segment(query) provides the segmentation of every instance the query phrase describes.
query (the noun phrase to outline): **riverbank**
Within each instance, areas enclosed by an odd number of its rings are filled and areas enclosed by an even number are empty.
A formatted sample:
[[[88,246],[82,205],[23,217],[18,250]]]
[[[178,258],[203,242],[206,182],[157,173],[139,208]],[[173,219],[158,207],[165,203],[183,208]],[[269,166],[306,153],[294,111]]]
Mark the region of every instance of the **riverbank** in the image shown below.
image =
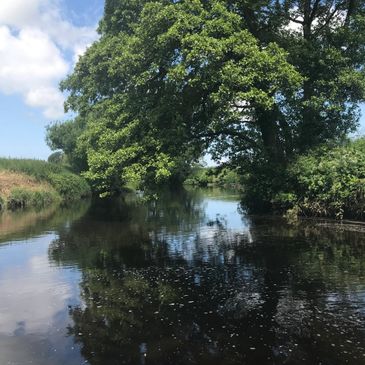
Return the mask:
[[[300,156],[289,165],[279,188],[273,195],[271,202],[274,208],[283,211],[287,211],[287,214],[308,217],[323,217],[364,221],[365,217],[365,138],[360,138],[356,140],[350,140],[333,146],[326,144],[308,153]]]
[[[61,166],[43,161],[39,160],[23,159],[14,159],[0,158],[0,210],[13,210],[21,208],[40,208],[55,204],[77,200],[91,196],[91,190],[85,179],[73,173]]]

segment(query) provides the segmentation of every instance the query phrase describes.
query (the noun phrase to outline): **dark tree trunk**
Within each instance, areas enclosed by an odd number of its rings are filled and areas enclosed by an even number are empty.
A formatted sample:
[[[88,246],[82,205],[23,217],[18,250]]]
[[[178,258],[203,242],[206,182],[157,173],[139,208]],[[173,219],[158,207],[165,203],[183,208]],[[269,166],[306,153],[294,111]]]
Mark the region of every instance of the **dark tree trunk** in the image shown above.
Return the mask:
[[[258,109],[256,113],[257,113],[257,120],[260,131],[262,136],[262,140],[264,148],[264,151],[267,157],[268,162],[273,165],[285,165],[285,161],[284,146],[280,141],[280,129],[278,123],[278,115],[279,111],[275,108],[271,110]]]
[[[279,120],[279,124],[280,128],[283,138],[283,146],[285,155],[285,159],[288,160],[293,156],[294,150],[293,132],[285,117],[281,116]]]
[[[311,29],[312,17],[312,13],[311,0],[305,0],[304,4],[303,5],[303,33],[304,39],[309,40],[311,37]]]
[[[304,82],[303,93],[303,103],[304,105],[302,109],[302,121],[301,125],[299,129],[299,134],[298,147],[300,152],[305,152],[317,143],[322,133],[322,129],[318,121],[318,117],[316,112],[310,104],[312,98],[314,93],[312,82],[313,81],[309,79]]]
[[[348,3],[347,14],[345,22],[346,25],[348,25],[352,17],[356,11],[358,5],[357,2],[359,1],[355,0],[349,0]]]
[[[316,143],[315,139],[320,133],[315,111],[313,109],[310,105],[310,102],[314,94],[313,85],[313,81],[309,78],[304,82],[303,89],[303,100],[302,117],[301,115],[302,122],[299,131],[298,150],[303,153]],[[312,23],[315,17],[315,13],[316,9],[313,9],[311,5],[311,0],[305,0],[303,6],[303,37],[308,48],[307,53],[310,54],[310,46],[312,39]],[[308,75],[312,73],[309,68]]]

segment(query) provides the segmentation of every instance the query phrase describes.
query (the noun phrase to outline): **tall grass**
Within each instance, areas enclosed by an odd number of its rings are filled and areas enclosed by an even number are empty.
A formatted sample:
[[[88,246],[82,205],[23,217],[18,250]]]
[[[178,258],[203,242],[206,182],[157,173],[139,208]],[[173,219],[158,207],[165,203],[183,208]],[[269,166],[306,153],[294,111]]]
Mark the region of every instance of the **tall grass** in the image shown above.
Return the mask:
[[[48,176],[52,173],[61,173],[67,171],[62,166],[46,162],[46,161],[31,159],[18,159],[4,158],[0,158],[0,170],[7,170],[17,172],[21,172],[31,176],[39,180],[48,180]]]
[[[0,171],[5,170],[22,173],[30,176],[41,182],[42,181],[48,182],[60,196],[63,201],[68,201],[80,199],[91,195],[91,191],[89,185],[83,177],[74,174],[65,168],[59,165],[39,160],[29,159],[20,159],[0,158]],[[13,193],[17,196],[21,196],[20,191]],[[45,201],[50,198],[44,195]]]
[[[10,195],[7,199],[7,208],[11,210],[22,208],[26,208],[30,207],[38,209],[46,207],[56,203],[60,203],[61,199],[60,195],[57,192],[53,191],[42,190],[38,191],[29,191],[25,189],[17,188],[12,191]]]

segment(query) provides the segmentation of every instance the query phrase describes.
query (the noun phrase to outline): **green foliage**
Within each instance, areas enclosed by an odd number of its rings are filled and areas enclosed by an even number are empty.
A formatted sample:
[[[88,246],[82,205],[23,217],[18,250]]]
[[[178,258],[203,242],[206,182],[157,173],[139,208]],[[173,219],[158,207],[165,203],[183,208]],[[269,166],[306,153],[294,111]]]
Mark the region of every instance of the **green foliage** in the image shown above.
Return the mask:
[[[40,181],[47,181],[56,191],[59,194],[63,201],[76,200],[85,197],[90,196],[91,192],[90,188],[85,179],[72,173],[60,165],[46,162],[45,161],[28,159],[12,159],[0,158],[0,170],[5,170],[23,173],[32,177]],[[34,201],[34,194],[30,192],[30,196],[23,200]],[[19,192],[15,192],[15,202],[20,196],[19,201],[23,201]],[[40,202],[46,201],[47,197],[40,197]]]
[[[62,123],[56,122],[47,127],[47,135],[46,140],[51,149],[56,150],[61,150],[65,153],[67,157],[67,161],[76,172],[79,172],[87,168],[87,163],[85,153],[77,147],[77,140],[84,126],[82,118],[76,118],[74,121]]]
[[[274,197],[287,186],[287,174],[286,169],[281,166],[273,165],[267,162],[258,161],[258,163],[251,165],[249,170],[244,176],[242,184],[243,184],[243,191],[242,202],[246,209],[252,213],[264,213],[272,210]]]
[[[90,188],[86,181],[82,178],[72,173],[66,171],[58,174],[53,173],[49,174],[48,179],[49,182],[56,190],[62,197],[63,199],[68,201],[83,198],[90,196]]]
[[[44,208],[52,204],[60,203],[61,199],[59,195],[55,192],[51,191],[32,191],[18,188],[13,190],[8,198],[6,203],[8,209],[13,210],[21,208]]]
[[[208,150],[216,160],[226,159],[247,177],[246,203],[260,210],[267,209],[276,195],[289,184],[287,166],[297,156],[332,140],[339,141],[356,128],[359,118],[359,104],[365,100],[365,1],[319,0],[262,1],[214,0],[151,1],[143,0],[106,0],[104,15],[99,27],[100,37],[79,60],[73,73],[61,83],[61,89],[69,94],[65,108],[75,113],[75,118],[63,124],[57,123],[49,127],[47,140],[52,149],[63,149],[75,171],[81,171],[99,193],[110,193],[129,183],[142,187],[174,181],[183,181],[190,167]],[[203,174],[196,179],[198,184],[208,183],[210,177]],[[291,195],[285,203],[290,205]]]
[[[65,166],[67,165],[67,158],[63,151],[57,151],[53,153],[48,157],[47,162],[55,164],[57,164]]]
[[[363,218],[365,214],[365,139],[359,139],[342,145],[333,147],[325,146],[318,148],[312,152],[298,158],[295,162],[291,164],[288,170],[288,174],[287,191],[284,190],[274,196],[273,203],[286,208],[297,207],[298,213],[304,215],[311,215],[328,217],[345,218]]]
[[[218,186],[234,186],[239,187],[241,183],[241,179],[236,171],[228,167],[209,167],[209,168],[197,166],[198,167],[193,168],[191,173],[185,181],[184,183],[187,185],[203,187],[215,185]]]
[[[240,186],[241,184],[241,178],[237,171],[231,168],[227,167],[223,169],[222,168],[217,177],[217,185],[231,185]]]
[[[194,186],[205,187],[209,185],[209,184],[213,184],[213,169],[211,168],[198,167],[200,166],[193,168],[191,173],[184,182],[184,184]]]
[[[73,74],[62,83],[62,89],[70,93],[66,106],[79,115],[63,127],[58,124],[48,129],[48,140],[52,147],[62,148],[70,156],[80,154],[86,156],[88,166],[85,175],[100,191],[109,191],[129,181],[139,182],[145,185],[149,182],[160,183],[168,180],[200,157],[214,140],[221,148],[225,148],[227,139],[220,137],[233,134],[242,135],[241,141],[248,139],[247,128],[242,122],[252,119],[253,106],[264,110],[272,108],[279,94],[290,93],[299,87],[301,78],[297,71],[286,61],[287,53],[271,42],[263,47],[246,28],[244,21],[226,6],[225,2],[217,0],[209,2],[193,0],[179,2],[150,2],[136,1],[131,4],[121,1],[107,1],[106,12],[100,26],[101,38],[91,46],[78,63]],[[236,106],[242,100],[252,107]],[[81,125],[81,133],[72,134]],[[72,146],[70,153],[65,146]],[[122,25],[122,20],[128,19],[127,23]]]
[[[60,173],[65,170],[63,167],[40,160],[28,159],[20,159],[0,158],[0,170],[7,170],[16,172],[20,172],[31,176],[39,180],[47,180],[49,173]]]

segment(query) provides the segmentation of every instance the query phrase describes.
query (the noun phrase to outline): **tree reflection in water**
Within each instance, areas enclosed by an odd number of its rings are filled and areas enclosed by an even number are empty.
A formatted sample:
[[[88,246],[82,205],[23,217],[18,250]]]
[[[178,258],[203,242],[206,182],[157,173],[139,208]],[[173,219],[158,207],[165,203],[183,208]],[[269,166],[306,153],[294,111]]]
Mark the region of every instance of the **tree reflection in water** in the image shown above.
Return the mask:
[[[59,239],[50,246],[50,257],[61,265],[77,265],[82,271],[82,305],[69,309],[74,323],[68,331],[81,346],[83,355],[91,364],[303,364],[363,364],[365,359],[364,314],[365,303],[364,256],[364,235],[306,223],[291,225],[280,219],[251,218],[250,224],[243,215],[241,229],[230,228],[230,221],[220,214],[213,218],[200,194],[182,193],[168,196],[157,201],[143,204],[133,200],[99,202],[81,219],[59,233]]]

